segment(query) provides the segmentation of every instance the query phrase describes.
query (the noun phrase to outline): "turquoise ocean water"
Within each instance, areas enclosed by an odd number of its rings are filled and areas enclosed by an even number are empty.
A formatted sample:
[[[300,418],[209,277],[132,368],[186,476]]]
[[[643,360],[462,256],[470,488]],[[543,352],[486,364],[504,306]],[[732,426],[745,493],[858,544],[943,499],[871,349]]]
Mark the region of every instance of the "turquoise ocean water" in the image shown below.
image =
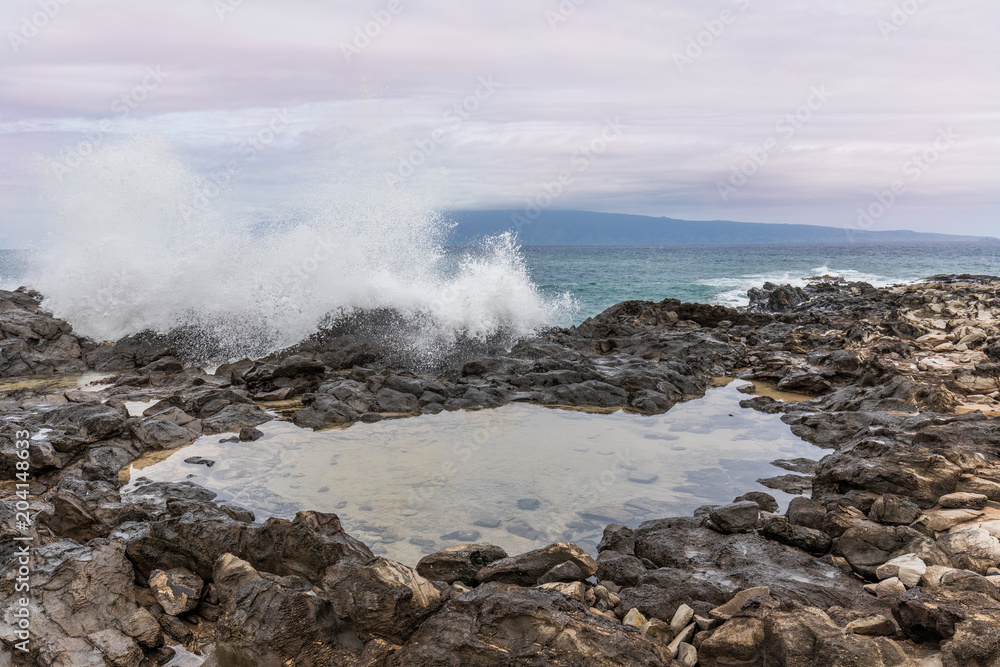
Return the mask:
[[[876,286],[915,280],[941,273],[1000,274],[1000,244],[947,243],[943,244],[882,245],[759,245],[597,246],[527,247],[523,252],[533,280],[544,293],[553,295],[569,291],[578,306],[574,319],[578,322],[618,302],[629,299],[660,300],[664,298],[735,306],[747,304],[746,291],[767,281],[802,285],[808,277],[827,274],[869,282]]]

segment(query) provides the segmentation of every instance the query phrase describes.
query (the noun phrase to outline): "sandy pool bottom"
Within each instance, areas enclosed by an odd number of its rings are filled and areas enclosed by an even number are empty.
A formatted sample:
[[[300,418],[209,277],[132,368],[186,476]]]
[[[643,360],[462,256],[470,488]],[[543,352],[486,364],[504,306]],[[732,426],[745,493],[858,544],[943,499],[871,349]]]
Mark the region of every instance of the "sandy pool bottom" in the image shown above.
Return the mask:
[[[739,381],[709,390],[705,397],[677,405],[664,415],[644,416],[622,412],[598,414],[514,403],[492,410],[448,412],[315,432],[278,420],[262,425],[263,439],[246,443],[218,442],[227,435],[207,436],[142,469],[132,468],[131,483],[190,480],[254,511],[258,519],[293,516],[298,510],[309,509],[338,513],[347,531],[369,544],[373,551],[412,565],[423,555],[453,543],[484,540],[515,554],[559,540],[572,540],[593,551],[609,521],[637,525],[646,519],[687,514],[702,504],[724,502],[750,490],[769,491],[784,506],[791,496],[764,488],[755,479],[786,473],[770,464],[773,459],[820,458],[822,451],[793,435],[779,417],[740,407]],[[213,466],[186,462],[196,457],[214,462]]]

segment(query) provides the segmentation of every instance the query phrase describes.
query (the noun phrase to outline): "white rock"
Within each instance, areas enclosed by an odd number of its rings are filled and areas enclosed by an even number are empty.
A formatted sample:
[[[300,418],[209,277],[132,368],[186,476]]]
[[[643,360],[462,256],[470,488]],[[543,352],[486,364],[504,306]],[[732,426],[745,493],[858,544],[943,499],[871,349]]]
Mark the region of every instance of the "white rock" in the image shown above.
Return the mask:
[[[696,667],[698,660],[697,649],[692,645],[688,643],[680,643],[678,647],[677,661],[685,667]]]
[[[976,524],[974,527],[983,529],[990,533],[994,537],[1000,539],[1000,520],[986,520]],[[958,532],[956,529],[950,532]],[[972,526],[967,526],[964,528],[968,528]]]
[[[896,597],[906,592],[906,588],[898,578],[892,577],[876,584],[875,591],[877,597]]]
[[[554,582],[538,585],[536,588],[551,590],[562,594],[568,597],[573,597],[585,602],[585,588],[583,582],[576,581],[574,582]]]
[[[951,555],[955,555],[964,553],[977,558],[985,558],[996,564],[1000,564],[1000,541],[986,530],[980,527],[976,527],[950,533],[939,538],[938,543],[945,552]]]
[[[919,584],[921,578],[927,570],[926,564],[916,554],[907,554],[894,558],[875,569],[877,577],[881,580],[897,577],[906,588],[911,588]]]
[[[679,654],[680,646],[691,641],[696,631],[696,625],[693,622],[678,633],[668,645],[668,650],[673,657],[675,657]]]
[[[636,608],[632,608],[625,616],[622,620],[622,624],[640,629],[648,621]]]
[[[693,619],[697,626],[699,630],[704,631],[710,630],[716,627],[718,622],[714,619],[704,617],[699,615],[695,615]]]
[[[940,587],[941,578],[947,573],[955,569],[950,567],[937,565],[931,565],[927,567],[925,574],[921,578],[920,585],[925,588],[935,588]]]
[[[694,610],[686,604],[681,604],[676,611],[670,623],[670,629],[674,637],[691,622],[694,616]]]
[[[672,640],[674,633],[672,633],[668,624],[660,619],[655,618],[651,618],[639,629],[643,634],[669,643]]]

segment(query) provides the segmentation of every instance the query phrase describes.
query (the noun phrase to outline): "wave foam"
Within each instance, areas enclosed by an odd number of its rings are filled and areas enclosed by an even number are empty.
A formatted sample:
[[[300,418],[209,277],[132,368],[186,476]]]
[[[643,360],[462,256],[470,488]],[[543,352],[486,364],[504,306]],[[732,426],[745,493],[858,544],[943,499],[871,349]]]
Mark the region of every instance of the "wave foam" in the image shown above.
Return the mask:
[[[823,276],[838,277],[848,281],[869,283],[877,287],[887,286],[901,281],[890,277],[866,273],[850,269],[834,269],[827,266],[822,266],[811,270],[808,276],[802,276],[787,271],[780,274],[754,274],[731,278],[721,278],[702,281],[706,285],[720,290],[713,300],[716,304],[734,307],[748,305],[747,291],[751,288],[761,286],[766,282],[782,285],[787,284],[803,288],[808,282],[808,277]]]
[[[59,209],[52,241],[38,255],[29,282],[46,296],[46,306],[82,333],[98,340],[112,340],[144,330],[166,332],[183,326],[210,330],[231,355],[261,354],[296,343],[313,333],[328,313],[390,308],[421,323],[419,339],[410,342],[429,353],[459,338],[485,338],[501,330],[518,337],[565,319],[573,307],[568,297],[547,301],[532,283],[513,236],[494,237],[456,262],[446,261],[441,242],[448,227],[427,196],[412,188],[396,190],[384,183],[383,170],[345,165],[324,182],[308,182],[287,213],[277,213],[278,223],[225,213],[226,196],[198,200],[206,186],[159,138],[130,138],[101,148],[54,189]]]

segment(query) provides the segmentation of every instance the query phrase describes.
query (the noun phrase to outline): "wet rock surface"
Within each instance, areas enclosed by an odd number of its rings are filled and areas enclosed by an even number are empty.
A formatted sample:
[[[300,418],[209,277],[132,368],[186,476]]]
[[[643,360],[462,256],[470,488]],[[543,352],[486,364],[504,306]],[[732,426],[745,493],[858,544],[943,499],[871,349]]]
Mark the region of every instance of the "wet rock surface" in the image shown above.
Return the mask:
[[[70,325],[48,315],[38,294],[0,291],[0,377],[18,377],[0,397],[7,428],[0,435],[0,469],[10,480],[18,470],[17,429],[37,434],[26,449],[31,472],[21,497],[13,485],[0,486],[0,598],[19,596],[14,516],[20,500],[35,520],[23,533],[33,538],[30,651],[19,651],[15,607],[0,613],[0,665],[163,665],[182,646],[214,665],[500,665],[597,664],[620,665],[923,664],[992,664],[1000,653],[1000,417],[1000,279],[978,276],[941,276],[919,283],[885,288],[821,278],[802,288],[764,285],[743,310],[677,302],[624,302],[572,329],[553,329],[504,349],[469,344],[433,367],[412,363],[369,328],[335,323],[289,351],[224,364],[209,374],[188,362],[191,333],[145,334],[100,344],[75,336]],[[798,436],[829,451],[820,461],[783,461],[790,474],[768,480],[769,486],[800,494],[781,516],[774,498],[757,489],[691,517],[652,517],[637,529],[608,525],[595,557],[569,541],[511,556],[491,544],[462,543],[431,554],[414,568],[376,556],[342,528],[336,515],[302,510],[295,518],[255,521],[252,514],[191,483],[138,483],[122,494],[119,471],[140,456],[184,446],[204,434],[239,434],[233,446],[254,447],[269,405],[294,402],[290,418],[302,427],[319,428],[446,410],[492,408],[510,401],[657,413],[703,391],[724,374],[814,397],[785,403],[764,395],[747,397],[744,406],[779,415]],[[98,388],[67,390],[20,380],[88,370],[108,374]],[[476,542],[474,531],[456,530],[451,541]],[[130,401],[151,405],[140,415],[128,411]]]

